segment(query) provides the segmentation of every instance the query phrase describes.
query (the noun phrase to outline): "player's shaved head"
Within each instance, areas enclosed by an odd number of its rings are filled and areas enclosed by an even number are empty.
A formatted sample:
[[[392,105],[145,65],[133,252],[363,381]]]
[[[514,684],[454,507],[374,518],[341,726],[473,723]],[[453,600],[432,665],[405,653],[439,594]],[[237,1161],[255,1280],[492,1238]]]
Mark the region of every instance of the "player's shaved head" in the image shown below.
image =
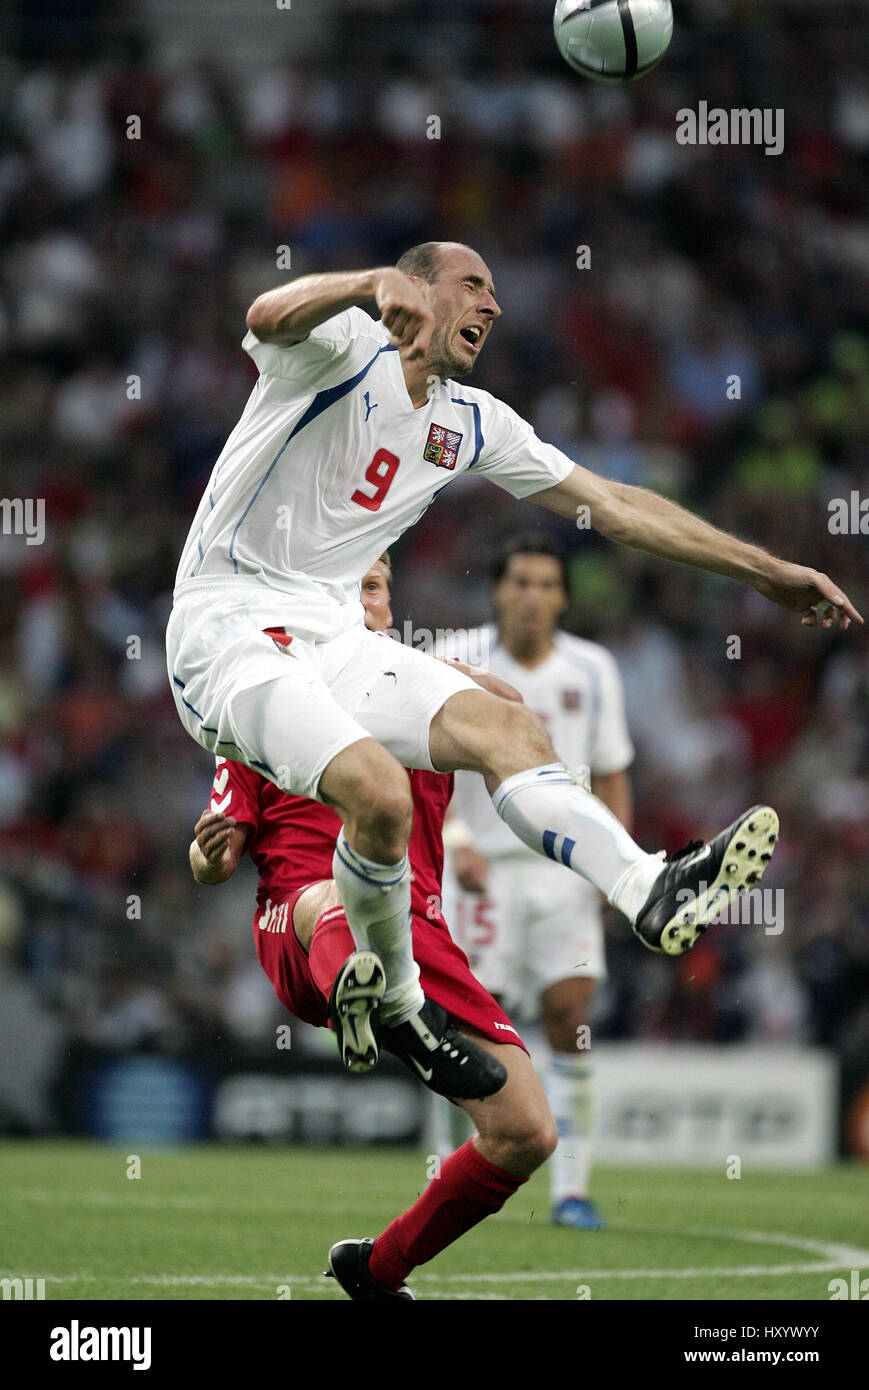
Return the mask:
[[[442,265],[441,242],[429,241],[417,245],[405,251],[396,263],[396,268],[404,274],[418,278],[428,283],[433,283],[438,277]]]
[[[476,254],[473,249],[462,243],[452,242],[428,241],[417,245],[404,252],[396,264],[396,268],[406,275],[418,278],[429,284],[434,283],[443,271],[447,252],[454,250],[460,250]]]

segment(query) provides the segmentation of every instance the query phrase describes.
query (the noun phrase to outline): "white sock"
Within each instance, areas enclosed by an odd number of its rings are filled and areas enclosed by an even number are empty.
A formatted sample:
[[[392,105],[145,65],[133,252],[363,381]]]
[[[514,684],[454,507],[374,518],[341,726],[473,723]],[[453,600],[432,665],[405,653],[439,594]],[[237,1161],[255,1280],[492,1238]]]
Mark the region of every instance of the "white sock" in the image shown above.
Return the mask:
[[[349,846],[342,830],[338,837],[333,862],[333,875],[356,946],[374,951],[381,958],[386,978],[386,991],[380,1006],[380,1019],[390,1026],[397,1026],[419,1011],[425,1001],[419,982],[419,969],[413,956],[409,864],[406,853],[397,864],[383,865],[359,855]]]
[[[613,905],[634,922],[663,866],[659,857],[643,852],[608,808],[577,782],[563,763],[557,762],[515,774],[501,783],[491,798],[497,812],[526,845],[582,875],[601,890]]]
[[[648,899],[651,888],[664,866],[665,852],[661,851],[647,858],[652,862],[644,861],[629,867],[618,881],[609,897],[609,901],[627,916],[631,922],[635,922],[640,911]]]
[[[580,1055],[551,1052],[543,1073],[544,1087],[558,1132],[558,1145],[550,1160],[550,1182],[553,1205],[557,1204],[569,1197],[587,1197],[592,1161],[593,1088],[592,1069],[587,1059]]]

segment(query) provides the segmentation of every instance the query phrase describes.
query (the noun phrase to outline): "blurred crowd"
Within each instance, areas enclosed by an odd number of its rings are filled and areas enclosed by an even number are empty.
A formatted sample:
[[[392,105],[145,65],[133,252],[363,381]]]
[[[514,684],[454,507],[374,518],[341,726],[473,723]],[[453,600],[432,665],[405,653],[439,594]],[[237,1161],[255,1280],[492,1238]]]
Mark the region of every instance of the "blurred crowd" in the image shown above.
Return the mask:
[[[181,729],[167,685],[162,642],[178,555],[211,467],[256,378],[240,345],[249,301],[290,274],[393,262],[406,246],[433,236],[468,241],[489,261],[503,314],[473,378],[532,421],[540,434],[599,472],[661,490],[768,549],[828,571],[866,613],[866,536],[830,529],[831,501],[869,497],[869,25],[691,4],[660,71],[627,90],[574,78],[553,49],[549,6],[339,9],[330,28],[331,51],[314,63],[279,52],[256,72],[239,74],[215,52],[167,56],[131,33],[93,46],[0,57],[0,497],[45,499],[45,539],[0,535],[0,996],[13,1017],[109,1048],[267,1045],[281,1016],[250,946],[251,875],[218,890],[196,887],[187,869],[187,843],[209,794],[210,762]],[[810,631],[744,586],[645,559],[470,479],[456,484],[396,550],[395,624],[454,627],[488,616],[488,563],[508,532],[539,524],[571,549],[574,630],[607,643],[621,663],[637,757],[633,772],[641,844],[674,849],[761,798],[779,807],[784,835],[753,922],[722,926],[675,966],[643,952],[621,920],[609,923],[610,979],[600,999],[601,1036],[825,1043],[856,1065],[869,1064],[869,650],[864,634]],[[760,147],[677,145],[676,112],[703,99],[711,106],[784,108],[785,153],[769,158]]]

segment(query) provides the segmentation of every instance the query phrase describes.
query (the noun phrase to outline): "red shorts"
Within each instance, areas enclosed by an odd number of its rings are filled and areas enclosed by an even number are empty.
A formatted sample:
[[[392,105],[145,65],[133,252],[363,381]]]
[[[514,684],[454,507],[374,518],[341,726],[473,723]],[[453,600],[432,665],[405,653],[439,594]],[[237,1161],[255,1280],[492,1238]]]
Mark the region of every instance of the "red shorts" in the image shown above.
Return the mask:
[[[528,1051],[504,1010],[472,974],[467,957],[452,939],[445,924],[412,914],[414,956],[419,966],[421,988],[428,999],[444,1008],[457,1024],[465,1024],[496,1043],[512,1043]],[[281,1003],[298,1018],[316,1026],[329,1026],[328,1003],[318,987],[311,971],[309,961],[293,930],[292,917],[296,902],[309,884],[293,892],[281,905],[272,903],[267,912],[259,911],[254,920],[254,936],[258,958]],[[333,907],[326,914],[330,931],[338,930],[347,936],[345,957],[357,949],[343,912]]]

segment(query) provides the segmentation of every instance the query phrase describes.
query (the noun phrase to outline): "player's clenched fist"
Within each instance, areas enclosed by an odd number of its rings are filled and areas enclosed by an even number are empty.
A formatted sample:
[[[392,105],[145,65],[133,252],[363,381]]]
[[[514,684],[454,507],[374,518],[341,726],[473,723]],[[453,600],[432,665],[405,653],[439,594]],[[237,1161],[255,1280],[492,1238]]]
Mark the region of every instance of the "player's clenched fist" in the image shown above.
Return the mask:
[[[195,827],[195,839],[191,847],[190,860],[194,875],[200,882],[214,884],[222,882],[232,875],[235,867],[235,858],[231,842],[231,832],[236,823],[234,818],[208,809],[202,814]]]
[[[434,317],[419,289],[409,277],[394,268],[389,267],[379,271],[374,296],[384,325],[389,331],[391,344],[404,351],[407,359],[413,361],[423,357],[428,347],[434,323]]]

